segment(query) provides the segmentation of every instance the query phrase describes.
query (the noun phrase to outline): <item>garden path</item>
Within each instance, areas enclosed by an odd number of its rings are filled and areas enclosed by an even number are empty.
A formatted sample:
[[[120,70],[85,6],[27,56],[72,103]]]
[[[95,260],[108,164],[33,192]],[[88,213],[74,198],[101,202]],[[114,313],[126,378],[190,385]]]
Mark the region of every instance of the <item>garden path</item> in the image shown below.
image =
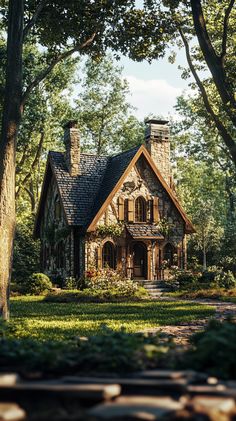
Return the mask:
[[[206,326],[210,318],[206,318],[197,320],[190,322],[183,322],[178,325],[168,325],[159,327],[155,329],[146,330],[151,333],[163,332],[173,337],[175,343],[179,345],[188,345],[189,339],[191,335],[199,331],[203,330]],[[236,304],[229,302],[224,302],[215,300],[203,299],[195,299],[193,300],[181,299],[181,301],[188,301],[196,303],[205,304],[211,306],[215,308],[216,312],[213,318],[222,321],[229,317],[236,318]],[[169,301],[175,301],[178,299],[171,297],[167,297],[163,295],[157,299],[171,300]]]

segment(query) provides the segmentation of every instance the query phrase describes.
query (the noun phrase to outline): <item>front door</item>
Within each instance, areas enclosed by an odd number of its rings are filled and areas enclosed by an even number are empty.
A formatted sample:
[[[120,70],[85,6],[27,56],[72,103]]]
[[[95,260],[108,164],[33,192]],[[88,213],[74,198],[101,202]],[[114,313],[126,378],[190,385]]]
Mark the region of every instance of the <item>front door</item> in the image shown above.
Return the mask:
[[[147,276],[147,250],[146,246],[142,243],[138,242],[133,245],[133,276],[134,278],[138,278],[145,279]]]

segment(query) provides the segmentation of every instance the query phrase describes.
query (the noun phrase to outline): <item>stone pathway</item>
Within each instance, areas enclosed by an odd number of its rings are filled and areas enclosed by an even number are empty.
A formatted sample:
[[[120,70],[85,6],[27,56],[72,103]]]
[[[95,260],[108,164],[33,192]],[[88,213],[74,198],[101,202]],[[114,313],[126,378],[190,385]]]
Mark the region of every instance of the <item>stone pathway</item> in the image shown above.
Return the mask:
[[[193,334],[204,329],[208,322],[211,317],[207,317],[207,318],[195,320],[191,322],[184,322],[179,325],[166,325],[162,327],[157,328],[148,330],[149,333],[163,332],[173,337],[176,344],[181,345],[188,345],[189,339],[191,336]],[[236,304],[228,302],[224,302],[213,300],[205,299],[201,299],[191,300],[181,299],[181,301],[191,302],[196,303],[208,305],[215,308],[216,312],[212,317],[215,319],[222,321],[229,317],[236,318]],[[163,294],[159,299],[174,301],[178,301],[180,300],[172,297],[165,297]]]

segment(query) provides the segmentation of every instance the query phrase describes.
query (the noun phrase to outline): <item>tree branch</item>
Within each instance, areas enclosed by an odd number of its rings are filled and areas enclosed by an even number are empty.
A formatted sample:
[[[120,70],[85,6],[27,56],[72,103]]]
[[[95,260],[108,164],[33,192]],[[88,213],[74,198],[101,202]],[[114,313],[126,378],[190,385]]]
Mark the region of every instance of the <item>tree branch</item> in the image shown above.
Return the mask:
[[[214,122],[226,145],[229,150],[230,154],[236,167],[236,143],[215,113],[210,103],[207,93],[203,84],[200,79],[194,66],[192,60],[189,47],[188,42],[180,26],[179,28],[179,32],[185,48],[186,56],[188,63],[190,69],[200,91],[201,92],[204,104],[207,111],[210,115]]]
[[[222,48],[221,57],[222,64],[224,67],[224,63],[227,49],[227,39],[228,25],[230,14],[233,8],[235,1],[236,0],[231,0],[225,12],[223,28],[222,44]]]
[[[32,173],[36,166],[40,158],[42,150],[42,148],[44,140],[44,136],[45,136],[44,132],[41,132],[40,139],[35,156],[30,168],[29,172],[28,172],[20,183],[20,184],[16,192],[16,200],[18,197],[23,186],[24,189],[27,182],[30,178],[32,174]]]
[[[231,114],[231,120],[236,127],[236,118],[228,109],[230,104],[233,109],[236,109],[236,102],[234,98],[234,93],[229,91],[225,78],[225,72],[222,63],[221,57],[217,56],[217,55],[213,47],[207,30],[204,16],[201,4],[201,0],[191,0],[192,14],[193,16],[194,26],[201,50],[203,54],[208,67],[211,73],[217,89],[224,105],[225,105],[225,109],[228,114]]]
[[[56,65],[72,55],[73,53],[81,50],[89,46],[93,42],[96,35],[96,32],[94,32],[91,37],[87,39],[84,43],[80,44],[76,44],[73,48],[62,53],[56,57],[52,61],[45,69],[40,72],[32,82],[28,86],[23,94],[21,104],[21,109],[23,110],[25,103],[33,89],[38,86],[41,81],[45,79],[48,75],[54,68]]]
[[[36,8],[36,9],[32,17],[26,25],[23,31],[23,39],[25,39],[29,32],[32,27],[33,27],[37,20],[43,8],[46,4],[47,0],[41,0]]]

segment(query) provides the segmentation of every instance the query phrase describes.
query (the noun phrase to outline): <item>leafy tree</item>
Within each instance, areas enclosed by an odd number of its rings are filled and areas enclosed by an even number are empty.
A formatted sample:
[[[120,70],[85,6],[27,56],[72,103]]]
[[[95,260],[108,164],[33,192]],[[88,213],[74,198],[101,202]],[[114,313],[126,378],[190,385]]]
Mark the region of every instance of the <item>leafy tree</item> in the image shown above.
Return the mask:
[[[39,260],[40,254],[40,248],[39,241],[32,240],[33,221],[31,217],[26,220],[25,218],[23,223],[18,222],[16,231],[16,235],[14,251],[13,266],[13,280],[19,283],[25,282],[33,272],[39,272],[40,268],[40,264]]]
[[[84,77],[82,81],[82,91],[76,103],[78,111],[78,117],[82,138],[83,150],[94,152],[99,155],[109,152],[119,152],[142,142],[143,140],[144,125],[139,122],[131,113],[133,108],[127,101],[127,96],[129,92],[128,83],[122,76],[122,68],[114,64],[111,54],[98,61],[88,59],[85,64],[83,71]]]
[[[235,92],[236,88],[235,73],[235,21],[236,15],[235,0],[206,0],[192,0],[188,1],[182,0],[145,0],[144,5],[144,10],[148,10],[150,14],[148,24],[143,26],[143,34],[145,41],[139,49],[129,49],[129,56],[137,61],[146,58],[150,60],[158,58],[165,49],[167,43],[171,46],[184,47],[188,64],[188,69],[183,69],[183,77],[187,78],[192,75],[194,82],[190,84],[192,89],[196,89],[201,95],[207,115],[206,124],[213,124],[222,138],[232,161],[236,165],[236,105]],[[133,34],[134,19],[139,26],[140,11],[134,11],[124,18],[128,20],[127,31]],[[174,50],[170,55],[169,59],[173,63],[176,54]],[[163,32],[160,37],[160,27]]]
[[[1,296],[0,311],[6,320],[9,316],[9,286],[10,282],[14,232],[15,228],[15,157],[17,136],[25,105],[30,95],[51,72],[57,64],[70,57],[75,53],[82,54],[86,53],[95,56],[102,55],[108,47],[125,50],[124,46],[127,41],[126,31],[122,31],[122,37],[117,37],[117,32],[124,21],[124,17],[132,9],[134,1],[116,0],[112,2],[108,1],[71,1],[55,0],[49,4],[46,0],[10,1],[1,0],[2,12],[1,29],[7,29],[7,43],[6,70],[0,149],[0,280]],[[41,46],[44,52],[44,60],[41,60],[41,65],[31,80],[26,82],[25,73],[23,73],[23,48],[30,38],[37,44]]]

